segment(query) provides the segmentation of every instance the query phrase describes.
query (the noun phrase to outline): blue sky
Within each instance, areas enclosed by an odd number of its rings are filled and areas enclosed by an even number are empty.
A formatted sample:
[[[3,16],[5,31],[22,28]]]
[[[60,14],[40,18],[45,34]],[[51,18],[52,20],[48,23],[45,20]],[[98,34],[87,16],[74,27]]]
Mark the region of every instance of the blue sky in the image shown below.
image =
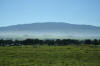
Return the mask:
[[[75,24],[84,24],[91,25],[100,26],[100,0],[0,0],[0,26],[5,26],[19,24],[24,24],[38,22],[65,22]]]

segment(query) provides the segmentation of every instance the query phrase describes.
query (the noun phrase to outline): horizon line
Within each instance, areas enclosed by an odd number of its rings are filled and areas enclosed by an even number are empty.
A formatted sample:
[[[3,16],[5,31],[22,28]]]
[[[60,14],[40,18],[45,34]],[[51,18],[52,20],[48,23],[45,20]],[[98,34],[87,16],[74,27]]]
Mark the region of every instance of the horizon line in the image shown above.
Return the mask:
[[[24,25],[28,24],[41,23],[64,23],[68,24],[81,25],[85,25],[89,26],[100,27],[100,26],[93,25],[85,24],[78,24],[65,22],[57,22],[51,21],[53,22],[47,21],[49,22],[36,22],[24,23],[17,24],[7,25],[3,25],[1,26],[0,24],[0,29],[2,27],[6,27],[19,25]]]

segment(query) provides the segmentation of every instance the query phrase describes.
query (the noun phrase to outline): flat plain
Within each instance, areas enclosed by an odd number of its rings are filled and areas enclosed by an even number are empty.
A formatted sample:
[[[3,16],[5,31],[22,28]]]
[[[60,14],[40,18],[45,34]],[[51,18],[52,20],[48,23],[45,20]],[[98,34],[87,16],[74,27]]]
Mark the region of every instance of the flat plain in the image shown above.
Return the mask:
[[[35,46],[29,45],[25,46],[7,46],[5,47],[1,46],[0,49],[0,66],[100,66],[100,46],[98,45],[99,46],[89,45],[75,45],[59,46],[53,46],[43,45],[44,46],[35,45],[37,46],[33,45]]]

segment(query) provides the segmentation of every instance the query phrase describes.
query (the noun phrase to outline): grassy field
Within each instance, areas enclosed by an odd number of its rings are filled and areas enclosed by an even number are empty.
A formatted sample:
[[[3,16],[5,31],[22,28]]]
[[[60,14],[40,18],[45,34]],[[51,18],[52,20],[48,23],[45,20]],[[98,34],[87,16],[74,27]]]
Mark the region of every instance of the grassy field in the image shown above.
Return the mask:
[[[97,46],[97,47],[90,45],[92,46],[87,45],[79,46],[72,45],[64,46],[49,46],[43,45],[45,46],[16,46],[4,47],[0,47],[0,66],[100,66],[100,46]]]

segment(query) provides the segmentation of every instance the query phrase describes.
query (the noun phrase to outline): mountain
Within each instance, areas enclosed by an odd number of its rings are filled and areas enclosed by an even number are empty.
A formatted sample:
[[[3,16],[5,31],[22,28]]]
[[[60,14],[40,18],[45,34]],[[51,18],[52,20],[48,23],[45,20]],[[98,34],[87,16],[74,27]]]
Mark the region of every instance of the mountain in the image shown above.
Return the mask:
[[[7,38],[5,39],[10,38],[16,38],[20,39],[29,38],[33,38],[48,39],[52,39],[61,38],[61,39],[65,38],[80,39],[93,39],[97,38],[95,39],[100,39],[100,27],[93,26],[89,25],[79,25],[66,23],[60,22],[46,22],[44,23],[40,23],[24,24],[16,25],[5,27],[0,27],[0,37],[3,38]]]

